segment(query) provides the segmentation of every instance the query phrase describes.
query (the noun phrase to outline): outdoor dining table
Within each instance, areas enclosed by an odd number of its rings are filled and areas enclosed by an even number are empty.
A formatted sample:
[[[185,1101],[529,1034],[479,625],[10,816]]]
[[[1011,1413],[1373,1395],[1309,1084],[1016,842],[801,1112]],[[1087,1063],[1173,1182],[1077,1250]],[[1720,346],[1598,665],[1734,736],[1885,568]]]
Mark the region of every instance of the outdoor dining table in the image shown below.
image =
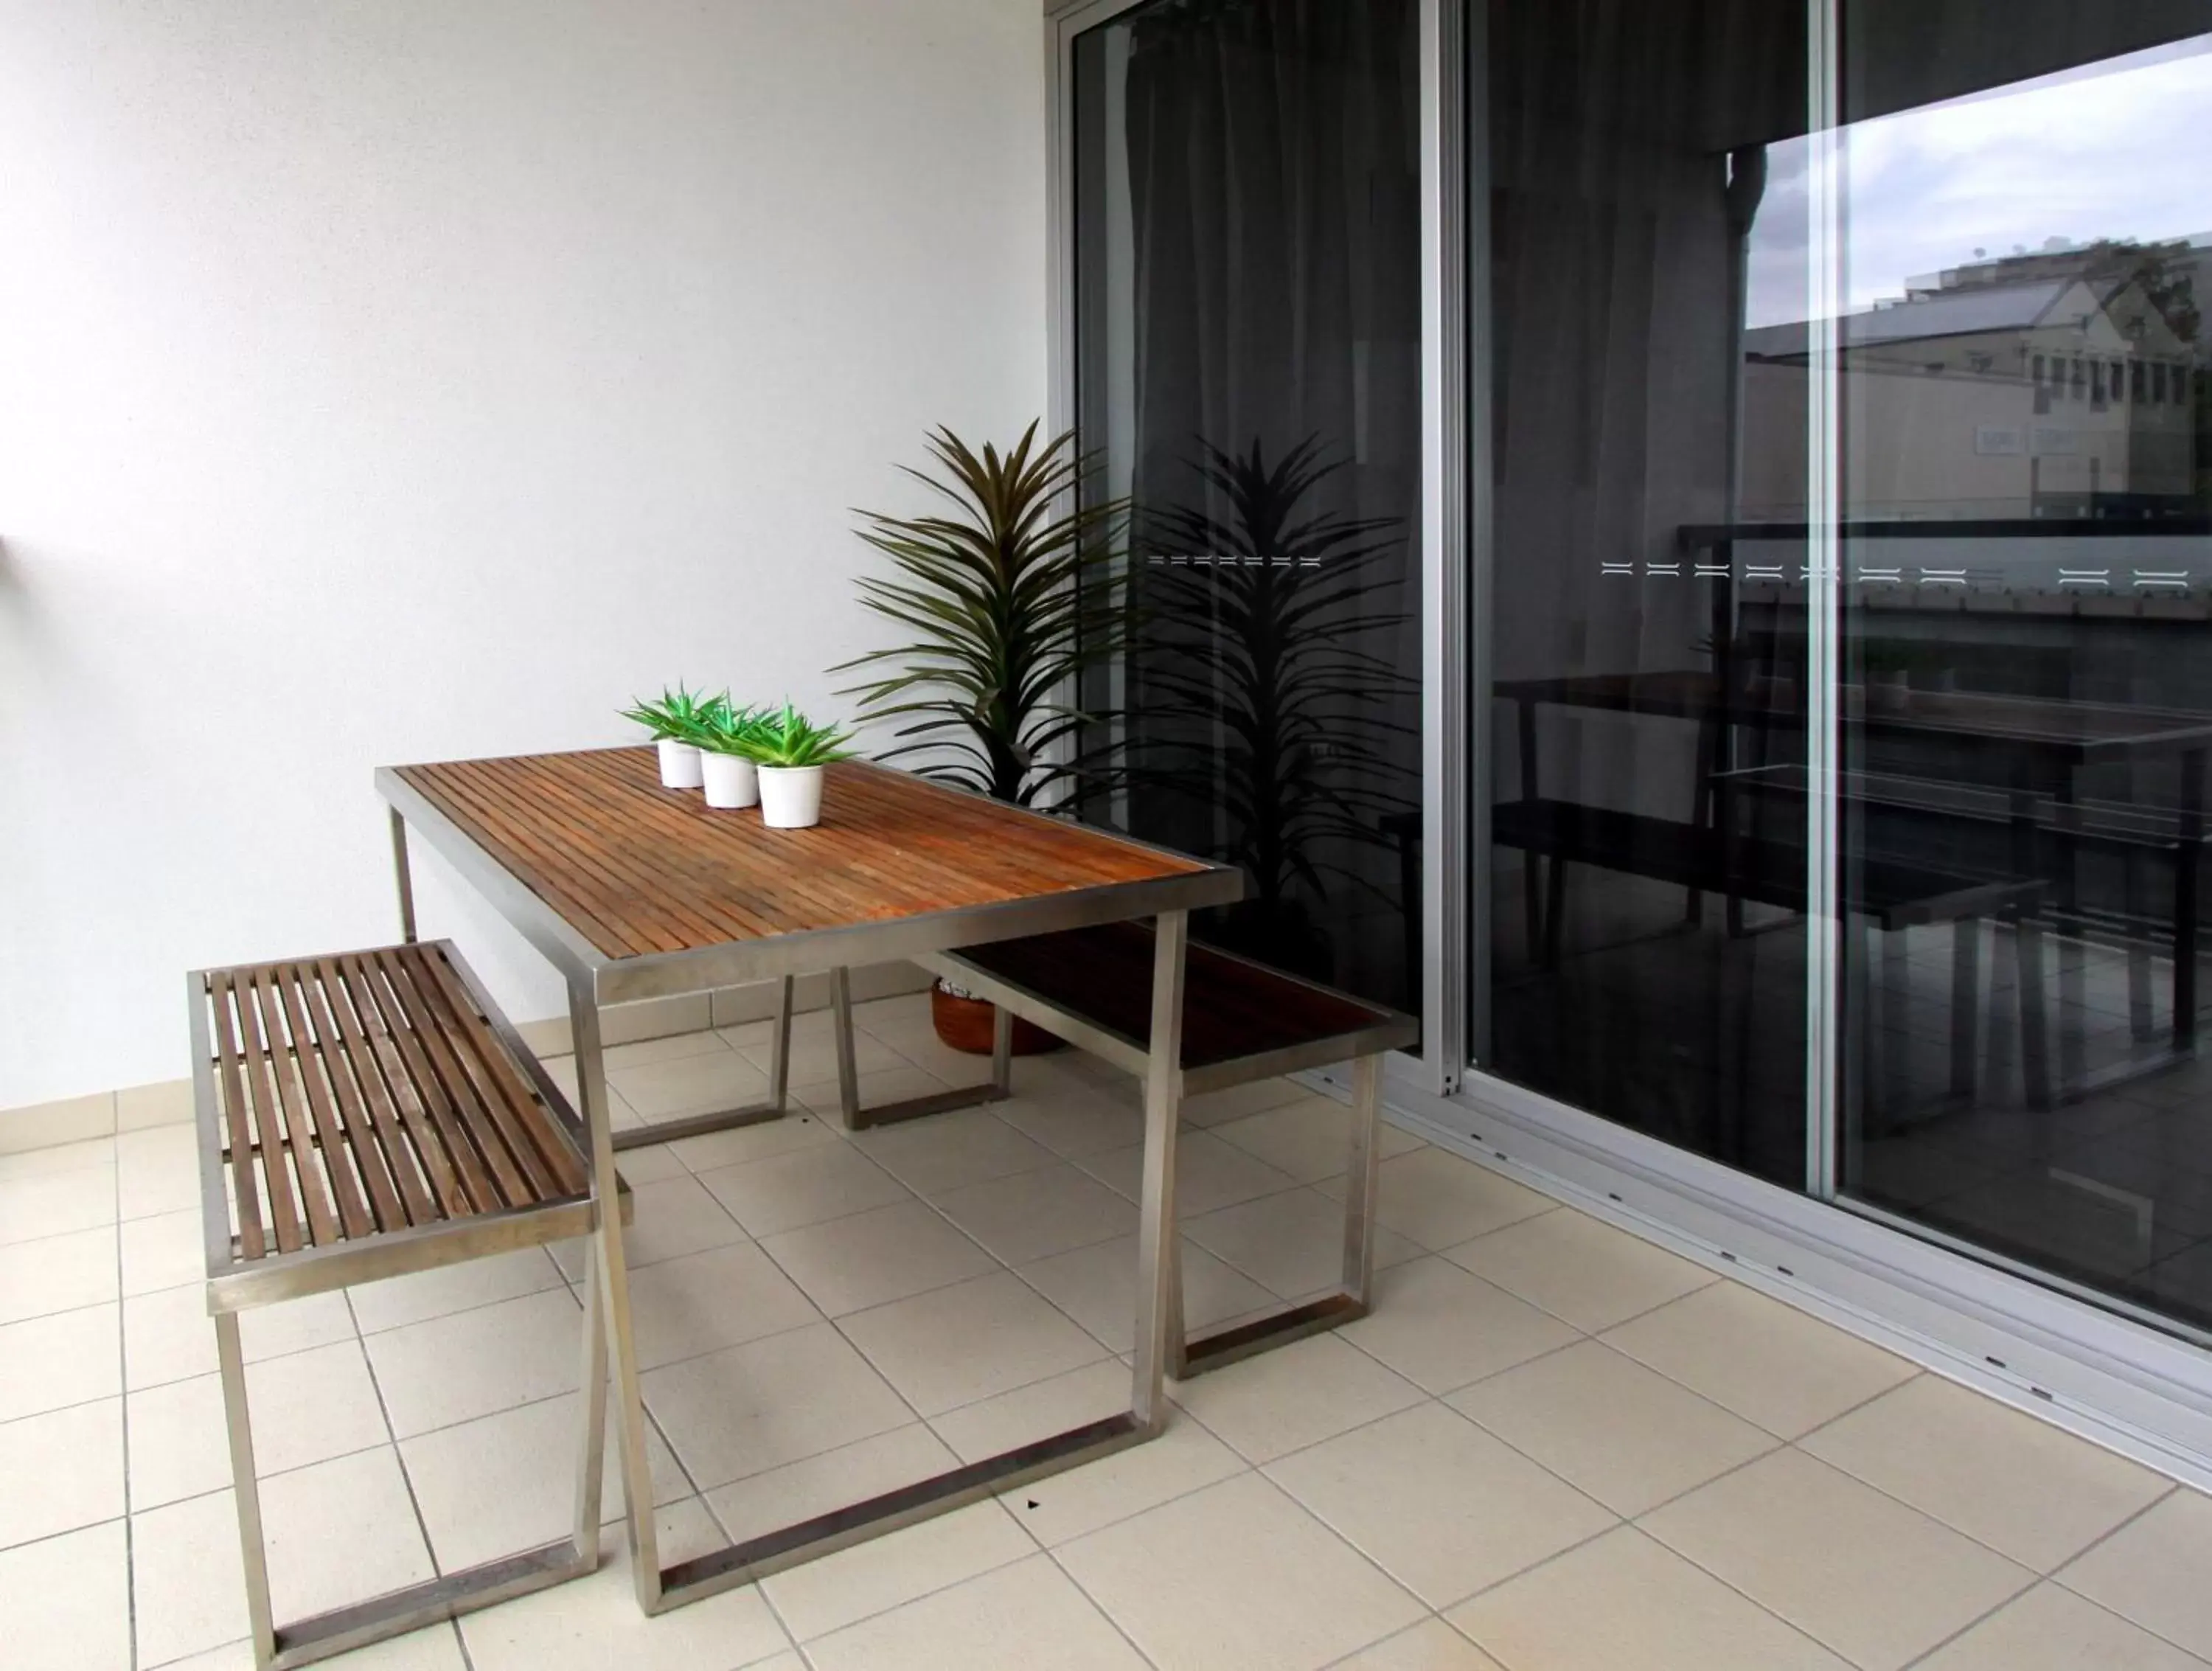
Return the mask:
[[[587,1285],[586,1306],[604,1308],[633,1571],[639,1603],[649,1613],[694,1600],[1152,1437],[1161,1429],[1170,1340],[1184,954],[1189,911],[1235,902],[1244,888],[1241,872],[863,763],[830,766],[820,825],[800,830],[769,829],[756,811],[709,811],[696,793],[663,788],[649,748],[615,749],[379,769],[375,785],[390,808],[403,933],[416,938],[408,833],[438,853],[560,971],[567,985],[578,1098],[589,1133],[599,1282]],[[790,977],[1060,930],[1143,919],[1155,921],[1133,1376],[1128,1409],[887,1493],[664,1568],[659,1565],[625,1261],[616,1200],[618,1139],[610,1120],[599,1006],[781,979],[787,1022]],[[720,1124],[779,1117],[781,1086],[767,1106],[708,1117]],[[647,1142],[681,1133],[665,1125],[641,1134]]]

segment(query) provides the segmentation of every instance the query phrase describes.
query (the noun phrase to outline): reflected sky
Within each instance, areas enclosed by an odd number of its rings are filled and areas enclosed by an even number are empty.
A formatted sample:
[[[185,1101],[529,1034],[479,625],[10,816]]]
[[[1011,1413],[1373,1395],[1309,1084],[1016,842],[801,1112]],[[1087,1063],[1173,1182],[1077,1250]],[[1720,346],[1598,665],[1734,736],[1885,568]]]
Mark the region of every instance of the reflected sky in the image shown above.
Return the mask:
[[[2204,168],[2206,112],[2212,111],[2212,35],[2205,35],[1996,89],[1853,125],[1845,134],[1844,299],[1851,312],[1902,297],[1907,283],[1978,260],[2106,239],[2212,241],[2212,173]],[[1769,148],[1769,181],[1750,242],[1747,324],[1753,327],[1805,319],[1809,144],[1801,138]]]

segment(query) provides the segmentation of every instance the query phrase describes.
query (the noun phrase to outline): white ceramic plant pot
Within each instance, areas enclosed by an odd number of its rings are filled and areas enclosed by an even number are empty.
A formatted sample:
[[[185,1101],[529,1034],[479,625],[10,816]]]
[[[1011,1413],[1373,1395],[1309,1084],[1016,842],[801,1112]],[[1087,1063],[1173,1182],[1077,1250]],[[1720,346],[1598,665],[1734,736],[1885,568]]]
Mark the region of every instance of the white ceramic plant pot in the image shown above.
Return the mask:
[[[712,808],[735,809],[757,805],[760,798],[755,763],[746,757],[717,751],[702,750],[701,757],[706,805]]]
[[[663,787],[679,789],[701,787],[702,783],[702,751],[697,746],[672,738],[661,738],[658,743],[659,769]]]
[[[797,829],[811,827],[819,822],[824,773],[822,766],[775,768],[763,765],[758,768],[759,794],[763,822],[769,828]]]

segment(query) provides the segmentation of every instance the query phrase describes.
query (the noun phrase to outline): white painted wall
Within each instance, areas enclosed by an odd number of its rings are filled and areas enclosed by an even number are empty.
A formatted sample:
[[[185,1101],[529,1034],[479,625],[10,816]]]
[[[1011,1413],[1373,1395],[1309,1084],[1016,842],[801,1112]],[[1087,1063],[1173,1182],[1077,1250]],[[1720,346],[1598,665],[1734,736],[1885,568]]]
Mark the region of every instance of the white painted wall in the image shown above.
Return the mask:
[[[913,503],[893,476],[932,422],[1008,435],[1044,405],[1043,70],[1035,0],[0,0],[0,1109],[186,1072],[182,973],[189,967],[391,939],[396,927],[376,763],[622,741],[621,702],[675,676],[825,704],[828,666],[871,641],[850,583],[864,558],[847,507]],[[560,993],[542,962],[426,860],[417,867],[425,932],[453,933],[518,1016],[553,1013]]]

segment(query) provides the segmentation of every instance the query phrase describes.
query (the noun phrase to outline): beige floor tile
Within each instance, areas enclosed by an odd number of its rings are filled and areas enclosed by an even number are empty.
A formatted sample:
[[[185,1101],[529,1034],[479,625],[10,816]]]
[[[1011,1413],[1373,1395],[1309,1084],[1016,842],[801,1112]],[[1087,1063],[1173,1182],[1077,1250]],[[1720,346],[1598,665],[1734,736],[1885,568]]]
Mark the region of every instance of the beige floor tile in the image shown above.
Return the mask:
[[[263,1480],[261,1491],[273,1609],[279,1619],[313,1614],[434,1577],[396,1450],[386,1447],[313,1465]]]
[[[1243,1150],[1300,1182],[1312,1183],[1342,1174],[1346,1170],[1352,1118],[1350,1106],[1325,1095],[1310,1094],[1277,1108],[1219,1124],[1212,1128],[1213,1136]],[[1383,1120],[1378,1121],[1376,1150],[1384,1160],[1425,1146],[1423,1140]]]
[[[1427,1255],[1376,1273],[1370,1314],[1338,1331],[1347,1340],[1433,1395],[1448,1392],[1561,1347],[1580,1338],[1568,1325],[1436,1255]]]
[[[1338,1662],[1332,1671],[1505,1671],[1504,1668],[1441,1619],[1432,1619]]]
[[[1136,1206],[1075,1166],[1063,1163],[945,1192],[933,1198],[933,1204],[994,1256],[1012,1267],[1135,1233],[1139,1219]]]
[[[362,1334],[371,1334],[553,1289],[562,1283],[562,1273],[543,1247],[526,1247],[512,1252],[360,1285],[347,1291]]]
[[[117,1230],[111,1224],[30,1241],[0,1245],[0,1325],[117,1300],[120,1295]]]
[[[1282,1298],[1296,1298],[1334,1287],[1340,1282],[1344,1224],[1342,1205],[1316,1190],[1301,1188],[1270,1195],[1182,1221],[1188,1237]],[[1378,1269],[1419,1257],[1422,1250],[1413,1242],[1380,1227],[1375,1233],[1375,1261]]]
[[[1340,1340],[1322,1334],[1230,1365],[1170,1389],[1174,1400],[1249,1461],[1261,1464],[1423,1401],[1417,1387]]]
[[[32,1177],[104,1169],[112,1182],[116,1164],[113,1136],[101,1136],[87,1139],[9,1151],[0,1148],[0,1185]],[[97,1189],[99,1184],[88,1181],[82,1187]]]
[[[382,1410],[360,1344],[349,1341],[247,1365],[246,1377],[257,1471],[263,1478],[389,1443]],[[127,1401],[131,1450],[131,1496],[134,1512],[223,1488],[233,1483],[220,1377],[210,1375],[132,1392]]]
[[[2212,1661],[2212,1498],[2183,1488],[2173,1492],[2065,1568],[2057,1575],[2061,1583],[2202,1658]]]
[[[666,1145],[667,1151],[696,1174],[812,1146],[840,1143],[842,1139],[830,1122],[794,1103],[781,1118],[676,1140]]]
[[[938,1093],[946,1089],[945,1082],[903,1060],[900,1066],[858,1073],[855,1095],[863,1111],[894,1103]],[[842,1132],[842,1093],[835,1077],[794,1081],[791,1093],[793,1099]]]
[[[1777,1446],[1773,1436],[1600,1343],[1588,1340],[1468,1387],[1447,1402],[1621,1516],[1634,1517]]]
[[[1917,1373],[1907,1362],[1734,1281],[1722,1281],[1671,1303],[1607,1333],[1608,1344],[1780,1437],[1794,1439]]]
[[[1182,1116],[1186,1125],[1208,1127],[1292,1103],[1313,1093],[1293,1080],[1279,1077],[1185,1098],[1182,1105]],[[1138,1095],[1133,1079],[1115,1073],[1113,1080],[1128,1095]]]
[[[1462,1417],[1435,1402],[1427,1402],[1267,1465],[1268,1477],[1434,1608],[1446,1607],[1612,1528],[1617,1516]]]
[[[343,1671],[468,1671],[455,1626],[449,1623],[416,1631],[352,1651],[336,1662]],[[256,1671],[251,1642],[241,1640],[146,1671]]]
[[[1515,1671],[1849,1671],[1847,1662],[1633,1528],[1623,1527],[1453,1609],[1449,1620]]]
[[[1052,1151],[999,1118],[993,1109],[978,1108],[862,1132],[852,1138],[855,1145],[919,1194],[932,1195],[988,1180],[1041,1170],[1058,1159]]]
[[[1378,1168],[1377,1221],[1382,1225],[1431,1251],[1440,1251],[1490,1231],[1554,1210],[1558,1205],[1549,1198],[1446,1150],[1430,1145],[1383,1162]],[[1343,1179],[1332,1178],[1316,1187],[1333,1199],[1342,1198]]]
[[[95,1168],[26,1175],[0,1181],[0,1246],[45,1239],[115,1223],[118,1218],[116,1195],[104,1172]]]
[[[204,1285],[195,1284],[131,1297],[122,1304],[126,1385],[132,1391],[216,1372],[217,1366],[213,1324],[206,1311]],[[356,1339],[353,1316],[343,1293],[331,1292],[257,1309],[240,1315],[241,1352],[249,1363]]]
[[[1295,1188],[1297,1181],[1249,1153],[1198,1128],[1182,1131],[1177,1145],[1176,1207],[1185,1221],[1237,1204]],[[1079,1164],[1133,1203],[1141,1200],[1144,1149],[1141,1143],[1083,1158]]]
[[[824,1515],[932,1477],[957,1465],[958,1459],[926,1424],[916,1421],[719,1487],[708,1494],[708,1504],[732,1541],[741,1542]]]
[[[680,1256],[745,1241],[745,1232],[702,1183],[678,1166],[678,1176],[633,1185],[634,1220],[624,1230],[625,1255],[629,1269],[635,1271]],[[548,1246],[555,1262],[570,1283],[580,1282],[584,1267],[584,1240],[579,1238]]]
[[[625,1069],[609,1068],[607,1079],[628,1106],[648,1124],[750,1105],[765,1098],[769,1086],[767,1075],[742,1056],[715,1042],[714,1049]]]
[[[123,1294],[129,1297],[205,1279],[206,1257],[200,1212],[197,1208],[160,1213],[125,1222],[118,1230]]]
[[[2205,1662],[2059,1586],[2042,1583],[1919,1662],[1919,1671],[2203,1671]]]
[[[927,1030],[904,1030],[880,1041],[895,1054],[895,1060],[923,1070],[948,1085],[979,1085],[989,1079],[989,1057],[952,1049]]]
[[[850,1343],[827,1324],[783,1333],[650,1372],[643,1377],[645,1400],[695,1483],[704,1491],[913,1423],[915,1413]]]
[[[370,1335],[364,1343],[396,1437],[402,1438],[556,1395],[574,1388],[580,1368],[581,1309],[563,1284],[552,1290]]]
[[[993,1664],[1018,1663],[1026,1671],[1142,1671],[1145,1662],[1074,1584],[1043,1556],[1032,1556],[808,1644],[807,1656],[817,1671],[975,1671]]]
[[[1165,1432],[1153,1440],[1003,1493],[1001,1498],[1031,1535],[1049,1548],[1244,1470],[1243,1461],[1188,1414],[1170,1411]],[[933,1425],[965,1461],[975,1461],[1128,1409],[1131,1372],[1114,1358],[944,1413]]]
[[[702,1029],[660,1035],[608,1047],[604,1052],[606,1071],[611,1074],[703,1055],[713,1056],[732,1048],[714,1029]]]
[[[1022,1266],[1018,1273],[1111,1351],[1128,1352],[1133,1341],[1137,1243],[1133,1233]],[[1214,1325],[1277,1307],[1277,1297],[1185,1238],[1182,1256],[1186,1327],[1200,1334]]]
[[[998,1501],[988,1500],[925,1521],[768,1577],[762,1587],[788,1632],[802,1644],[944,1588],[1036,1554],[1036,1546]]]
[[[818,1224],[910,1199],[906,1187],[848,1143],[810,1146],[702,1174],[699,1180],[750,1234],[758,1237]]]
[[[825,1313],[835,1317],[982,1274],[997,1267],[990,1257],[927,1204],[913,1200],[767,1238],[761,1245]]]
[[[611,1668],[635,1668],[635,1671],[728,1671],[750,1666],[788,1647],[788,1640],[755,1586],[739,1588],[650,1618],[641,1613],[635,1601],[623,1535],[611,1528],[602,1536],[603,1565],[591,1577],[533,1594],[463,1618],[460,1625],[474,1671],[610,1671]],[[677,1541],[664,1533],[664,1546]]]
[[[690,1170],[674,1152],[673,1145],[665,1142],[642,1145],[620,1151],[618,1157],[618,1173],[632,1188],[687,1176]]]
[[[1423,1607],[1264,1478],[1247,1473],[1134,1516],[1061,1547],[1059,1561],[1162,1671],[1310,1671],[1403,1629],[1422,1617]]]
[[[1074,1369],[1106,1356],[1104,1348],[1011,1273],[1001,1271],[842,1318],[840,1328],[919,1413],[927,1417]]]
[[[570,1394],[419,1436],[401,1443],[402,1461],[441,1573],[538,1546],[568,1534],[573,1525],[575,1468],[582,1413],[580,1395]],[[648,1422],[646,1437],[656,1507],[684,1500],[691,1491],[672,1452]],[[618,1445],[611,1420],[605,1437],[601,1488],[602,1519],[611,1523],[625,1512]]]
[[[1713,1273],[1572,1208],[1564,1208],[1501,1229],[1445,1251],[1446,1258],[1589,1334],[1607,1328],[1719,1279]]]
[[[199,1206],[202,1196],[197,1125],[186,1123],[161,1126],[121,1133],[116,1141],[118,1213],[125,1220]]]
[[[3,1620],[9,1671],[129,1671],[131,1664],[131,1584],[125,1523],[116,1521],[0,1552],[0,1620]]]
[[[2025,1565],[2047,1574],[2164,1494],[2171,1482],[2117,1455],[1954,1383],[1923,1374],[1801,1440],[1802,1448]]]
[[[149,1668],[234,1642],[249,1632],[234,1496],[227,1489],[131,1516],[131,1584],[138,1658]]]
[[[0,1327],[0,1421],[6,1421],[121,1394],[118,1306],[112,1303],[92,1306]]]
[[[632,1273],[629,1280],[636,1358],[641,1368],[649,1369],[820,1321],[820,1313],[765,1253],[751,1243],[742,1243],[651,1265]]]
[[[932,1006],[929,993],[922,989],[855,1003],[852,1008],[854,1024],[865,1030],[879,1034],[887,1030],[918,1027],[927,1030],[932,1024]]]
[[[0,1424],[0,1550],[121,1516],[125,1510],[122,1401],[110,1398]]]
[[[1018,1066],[1013,1097],[991,1106],[994,1115],[1064,1158],[1077,1159],[1142,1142],[1145,1123],[1140,1108],[1102,1095],[1088,1083],[1057,1074],[1033,1073],[1026,1084]]]
[[[1654,1511],[1639,1523],[1645,1531],[1868,1671],[1887,1671],[1903,1666],[2031,1583],[2030,1571],[1810,1456],[1785,1448]]]
[[[836,1046],[830,1036],[801,1037],[794,1031],[787,1058],[787,1084],[811,1084],[835,1079],[838,1071]],[[856,1072],[864,1075],[918,1065],[880,1040],[856,1028],[853,1040]],[[734,1047],[740,1055],[764,1075],[773,1069],[773,1042],[765,1039]]]

